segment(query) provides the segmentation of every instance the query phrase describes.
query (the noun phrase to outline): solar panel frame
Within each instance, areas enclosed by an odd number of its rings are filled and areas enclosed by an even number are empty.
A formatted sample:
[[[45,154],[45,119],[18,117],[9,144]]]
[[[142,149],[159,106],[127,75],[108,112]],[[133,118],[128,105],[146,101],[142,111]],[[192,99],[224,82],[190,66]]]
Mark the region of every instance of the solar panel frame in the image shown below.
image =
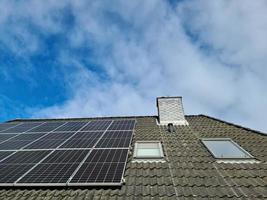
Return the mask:
[[[29,171],[39,162],[43,160],[45,158],[42,158],[42,159],[37,162],[37,161],[34,163],[15,163],[17,162],[9,163],[0,163],[0,186],[14,186],[16,182],[17,181],[21,178]],[[17,152],[11,155],[8,159],[16,154]],[[52,151],[45,156],[46,158]],[[3,179],[6,180],[11,180],[9,181],[3,181]],[[5,162],[6,160],[6,159],[4,160]]]
[[[102,185],[120,185],[124,182],[122,181],[124,172],[129,151],[127,147],[126,149],[93,149],[89,155],[74,175],[68,182],[68,186],[83,185],[91,186]],[[104,160],[93,160],[96,154],[92,153],[95,151],[101,152],[105,157],[101,157],[97,156],[97,159],[106,159]],[[118,159],[115,152],[114,155],[114,151],[119,152],[120,156]],[[112,176],[112,180],[105,178],[108,176]],[[103,167],[108,168],[108,170],[103,170]],[[111,170],[114,173],[110,173]],[[123,156],[125,158],[120,158]],[[110,160],[111,156],[113,158]],[[107,155],[107,151],[109,151]]]
[[[14,182],[22,176],[23,176],[24,173],[31,169],[34,165],[35,164],[0,164],[0,169],[1,167],[0,174],[0,186],[14,186]],[[3,181],[3,179],[5,180],[9,180],[7,181]]]
[[[71,175],[72,175],[73,171],[75,171],[79,164],[77,163],[49,164],[41,163],[35,166],[28,174],[15,183],[16,186],[30,185],[37,186],[53,185],[56,186],[66,186],[66,183]]]
[[[82,160],[89,154],[90,150],[55,150],[51,153],[44,159],[36,165],[29,171],[19,180],[17,181],[16,185],[24,185],[24,184],[28,185],[29,183],[32,185],[41,186],[49,184],[64,185],[66,186],[66,182],[67,182],[69,178],[76,169]]]
[[[53,153],[53,152],[57,150],[58,149],[54,149],[53,151],[41,160],[38,164],[34,165],[31,169],[24,173],[20,178],[15,181],[17,182],[14,182],[13,186],[51,186],[51,184],[52,183],[19,183],[20,180],[29,173],[39,164],[48,157],[49,157],[49,155]],[[52,185],[55,186],[65,186],[68,184],[66,183],[53,183]],[[5,186],[5,184],[1,184],[0,182],[0,187],[1,185]],[[51,132],[46,133],[48,134]],[[86,124],[87,125],[89,122]]]
[[[92,149],[88,155],[84,160],[84,161],[80,163],[79,167],[77,169],[70,178],[68,182],[67,183],[68,186],[121,186],[123,183],[123,175],[125,172],[126,167],[127,163],[127,159],[129,154],[130,148],[130,146],[127,147],[129,148],[122,148],[128,151],[127,152],[125,160],[123,163],[122,172],[121,170],[120,179],[115,182],[89,182],[85,183],[77,182],[72,182],[72,181],[75,176],[79,171],[85,162],[87,158],[92,154],[90,153],[94,150],[97,150],[97,148],[92,148]],[[132,133],[129,146],[130,145],[134,134],[134,130],[136,122],[135,118],[134,120],[134,125],[132,131]],[[104,135],[109,129],[112,123],[107,128],[102,136],[98,141],[95,146],[97,146],[98,143]],[[122,149],[121,147],[120,149]]]
[[[85,157],[78,165],[70,177],[67,182],[61,183],[56,182],[58,181],[51,183],[37,183],[39,182],[31,183],[32,182],[25,183],[21,183],[20,180],[29,173],[36,167],[40,164],[51,154],[55,151],[60,150],[60,151],[67,150],[81,150],[85,148],[77,148],[79,149],[71,148],[59,148],[60,146],[54,149],[38,163],[36,164],[21,176],[12,184],[10,185],[16,186],[52,186],[50,185],[57,186],[82,186],[84,185],[89,186],[93,186],[97,185],[106,186],[104,185],[110,186],[114,185],[118,186],[122,184],[123,175],[125,171],[130,145],[126,148],[105,148],[106,150],[109,149],[124,149],[124,151],[127,151],[126,156],[126,157],[123,162],[117,162],[118,167],[120,167],[120,172],[118,176],[115,169],[111,175],[113,176],[113,182],[102,182],[104,181],[97,182],[91,183],[93,182],[87,183],[71,183],[69,182],[73,179],[71,178],[76,174],[83,164],[86,159],[90,155],[93,150],[103,150],[103,148],[96,148],[96,146],[101,139],[104,135],[105,132],[109,131],[109,128],[112,124],[114,120],[110,120],[111,122],[105,130],[95,130],[83,131],[81,130],[93,121],[91,121],[87,122],[81,129],[76,132],[62,143],[61,145],[72,138],[76,133],[80,132],[81,133],[77,134],[77,138],[79,138],[78,134],[82,135],[82,133],[86,132],[90,133],[95,132],[102,132],[101,135],[96,142],[93,148],[89,149],[85,149],[85,150],[89,150],[88,154]],[[18,151],[35,151],[40,149],[34,149],[30,150],[25,149],[21,149]],[[6,186],[11,184],[9,183],[0,183],[0,186]],[[52,132],[54,133],[57,132],[53,130],[45,134],[46,135]],[[135,132],[132,132],[131,140],[132,140],[133,134]],[[118,179],[114,180],[116,175]],[[42,150],[51,150],[49,149],[41,149]],[[68,122],[66,122],[61,125],[62,127],[63,125]],[[108,168],[106,167],[107,163],[105,163],[105,168]],[[98,121],[100,120],[96,120],[94,121]],[[101,128],[99,129],[103,129],[103,127]],[[27,131],[26,134],[28,133]],[[45,166],[44,169],[46,168]]]

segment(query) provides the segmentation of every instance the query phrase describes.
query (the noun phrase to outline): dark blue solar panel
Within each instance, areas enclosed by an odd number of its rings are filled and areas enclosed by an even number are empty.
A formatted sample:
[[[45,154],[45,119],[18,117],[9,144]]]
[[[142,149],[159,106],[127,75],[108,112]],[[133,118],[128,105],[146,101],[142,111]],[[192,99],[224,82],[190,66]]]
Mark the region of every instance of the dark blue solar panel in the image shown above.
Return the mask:
[[[11,155],[11,154],[15,152],[16,151],[0,151],[0,161],[6,158]]]
[[[108,128],[112,121],[110,120],[97,120],[95,121],[90,121],[89,124],[84,127],[81,131],[89,131],[102,130],[106,130]]]
[[[61,144],[65,142],[65,140],[38,140],[24,147],[23,149],[54,149],[61,145]]]
[[[59,148],[92,148],[96,143],[99,139],[103,133],[104,132],[77,132],[76,134],[60,146]]]
[[[15,137],[11,138],[10,140],[14,141],[15,140],[28,140],[33,141],[38,139],[45,135],[45,133],[35,133],[31,134],[20,134]]]
[[[103,136],[98,143],[97,142],[96,148],[121,148],[125,147],[128,148],[131,142],[133,131],[107,131]]]
[[[41,122],[26,122],[21,124],[20,124],[12,128],[10,128],[1,132],[2,133],[20,133],[25,132],[35,127],[40,125],[41,124],[43,123]]]
[[[66,183],[73,173],[77,168],[80,163],[85,157],[88,154],[89,150],[57,150],[52,153],[44,160],[41,163],[37,165],[22,178],[18,183]]]
[[[52,151],[21,151],[17,152],[1,162],[1,164],[23,164],[38,163],[40,161]]]
[[[44,183],[52,183],[56,184],[57,183],[61,183],[66,184],[66,183],[70,177],[79,165],[78,163],[67,163],[63,164],[39,164],[33,169],[25,176],[19,181],[18,182],[19,184],[34,183],[39,183],[37,184]]]
[[[12,184],[17,180],[24,174],[34,166],[34,164],[0,164],[0,183],[6,184],[10,183]]]
[[[76,163],[80,163],[85,157],[89,152],[89,150],[57,150],[55,151],[49,155],[46,159],[41,162],[43,163]]]
[[[110,127],[109,126],[108,130],[132,130],[134,129],[135,121],[136,120],[114,120]]]
[[[28,131],[26,132],[49,132],[54,130],[65,123],[66,122],[47,122],[39,126]]]
[[[32,142],[33,141],[27,140],[14,140],[16,141],[10,140],[12,141],[8,140],[2,143],[0,143],[0,150],[18,150]]]
[[[0,153],[0,184],[21,185],[34,184],[46,186],[59,185],[99,184],[103,183],[107,184],[118,185],[122,183],[122,179],[127,159],[128,151],[132,137],[135,120],[94,120],[89,122],[83,121],[70,121],[32,122],[23,123],[15,127],[10,127],[12,132],[4,131],[6,133],[0,133],[0,150],[7,150]],[[19,134],[12,134],[13,132]]]
[[[18,123],[0,123],[0,132],[13,127],[18,125]]]
[[[74,122],[68,122],[62,126],[54,130],[55,131],[77,131],[79,130],[89,122],[83,121],[85,122],[76,121]]]
[[[16,136],[18,134],[0,134],[0,143],[6,140]]]
[[[93,150],[92,152],[79,169],[71,180],[70,183],[101,183],[101,182],[106,183],[120,183],[122,182],[123,172],[126,164],[128,149],[103,149],[99,150]]]

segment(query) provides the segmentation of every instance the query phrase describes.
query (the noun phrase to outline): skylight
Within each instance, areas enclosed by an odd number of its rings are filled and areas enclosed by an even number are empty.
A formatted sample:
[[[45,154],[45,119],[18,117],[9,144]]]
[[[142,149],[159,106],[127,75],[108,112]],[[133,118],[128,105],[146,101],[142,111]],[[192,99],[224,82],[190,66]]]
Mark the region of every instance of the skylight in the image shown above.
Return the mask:
[[[229,138],[204,138],[206,139],[202,139],[203,144],[204,144],[214,157],[220,159],[246,159],[253,158],[253,156],[251,155],[241,147]]]
[[[134,156],[136,158],[143,158],[147,159],[150,158],[155,159],[159,159],[164,157],[162,149],[161,143],[157,141],[138,141],[135,143],[135,147]]]

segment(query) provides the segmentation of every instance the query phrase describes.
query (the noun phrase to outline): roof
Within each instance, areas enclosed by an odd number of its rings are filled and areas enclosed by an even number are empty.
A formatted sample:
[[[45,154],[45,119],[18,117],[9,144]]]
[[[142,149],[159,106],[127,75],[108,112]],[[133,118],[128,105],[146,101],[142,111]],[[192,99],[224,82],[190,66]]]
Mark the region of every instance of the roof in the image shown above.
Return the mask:
[[[175,126],[176,133],[169,133],[164,126],[157,126],[157,116],[135,117],[137,121],[132,147],[135,141],[140,140],[162,140],[166,161],[163,163],[138,163],[132,162],[133,158],[131,154],[128,160],[124,177],[126,182],[122,187],[112,188],[107,187],[63,188],[0,188],[0,199],[17,199],[21,200],[38,199],[141,199],[267,199],[267,136],[259,132],[248,129],[203,115],[198,115],[194,116],[185,116],[190,126]],[[231,138],[255,157],[260,163],[217,163],[217,162],[199,140],[204,137],[227,137]]]

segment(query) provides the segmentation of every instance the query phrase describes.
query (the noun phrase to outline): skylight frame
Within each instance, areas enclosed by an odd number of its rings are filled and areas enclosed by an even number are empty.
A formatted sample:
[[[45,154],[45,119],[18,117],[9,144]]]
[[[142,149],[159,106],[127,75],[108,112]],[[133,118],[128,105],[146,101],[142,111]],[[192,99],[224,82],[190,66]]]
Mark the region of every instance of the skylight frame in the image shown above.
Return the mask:
[[[163,147],[161,141],[153,141],[149,140],[151,141],[136,141],[134,145],[134,151],[133,158],[139,160],[145,159],[148,160],[159,160],[164,158]],[[137,154],[138,149],[142,149],[141,148],[137,146],[140,144],[156,144],[158,148],[159,152],[159,156],[141,156],[137,155],[138,153]]]
[[[256,158],[252,155],[238,144],[235,142],[230,138],[202,138],[200,139],[202,143],[205,147],[211,154],[215,159],[220,160],[252,160]],[[216,156],[212,149],[210,149],[204,142],[207,141],[227,141],[231,143],[233,145],[248,157],[240,157],[232,156],[220,157]]]

